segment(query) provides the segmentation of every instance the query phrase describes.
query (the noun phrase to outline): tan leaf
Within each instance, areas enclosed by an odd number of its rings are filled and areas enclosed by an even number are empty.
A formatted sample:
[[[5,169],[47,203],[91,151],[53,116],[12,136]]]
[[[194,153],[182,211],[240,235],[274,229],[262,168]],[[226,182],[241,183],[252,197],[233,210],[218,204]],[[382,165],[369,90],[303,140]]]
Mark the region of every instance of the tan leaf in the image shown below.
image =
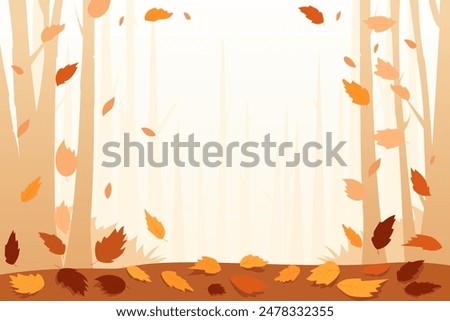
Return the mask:
[[[30,274],[28,275],[18,274],[15,276],[10,274],[10,284],[16,293],[24,295],[30,295],[34,294],[38,292],[44,288],[45,284],[44,278],[39,274]]]
[[[279,276],[274,279],[276,281],[281,283],[292,282],[296,280],[299,275],[301,271],[299,267],[294,265],[290,265],[284,269],[279,272]]]
[[[261,268],[266,266],[268,262],[257,256],[250,255],[246,255],[248,256],[243,257],[240,262],[240,267],[247,269],[260,268]]]
[[[185,11],[184,16],[186,20],[191,20],[191,15],[190,17],[189,13],[186,12]]]
[[[339,282],[337,286],[343,293],[351,297],[360,298],[371,298],[374,294],[378,293],[378,289],[381,285],[387,281],[387,279],[375,280],[369,280],[365,281],[359,278],[354,278],[350,279],[346,279]]]
[[[112,187],[111,182],[110,184],[109,182],[105,188],[104,193],[106,198],[109,199],[111,195],[112,191]]]
[[[11,66],[14,72],[18,75],[22,75],[24,72],[24,70],[20,67],[16,65],[13,65]]]
[[[373,16],[375,17],[371,17],[364,21],[364,22],[368,27],[376,32],[382,32],[388,30],[397,22],[389,18],[382,16]]]
[[[25,121],[18,127],[17,133],[17,137],[20,138],[28,129],[30,124],[30,120],[29,119]]]
[[[43,29],[41,36],[41,39],[44,43],[52,40],[53,39],[60,33],[64,30],[65,26],[64,24],[62,25],[52,25]]]
[[[122,25],[124,21],[124,16],[122,16],[119,20],[119,26],[123,26]]]
[[[144,271],[140,268],[136,266],[129,266],[128,268],[127,266],[127,271],[131,277],[139,281],[150,283],[152,282],[149,275]]]
[[[378,43],[374,45],[373,52],[376,53],[377,53],[377,52],[379,48],[379,44]]]
[[[77,167],[77,157],[73,151],[67,148],[64,141],[60,144],[60,145],[56,153],[56,161],[55,159],[56,167],[57,169],[60,174],[65,177],[71,176],[76,171]]]
[[[166,284],[168,286],[174,288],[183,292],[187,291],[194,292],[193,288],[192,288],[186,280],[181,277],[174,271],[164,271],[160,274],[163,280]]]
[[[353,68],[356,68],[356,65],[352,59],[346,56],[344,58],[344,62],[349,66]]]
[[[405,87],[400,86],[402,85],[391,85],[391,87],[392,91],[396,94],[401,98],[408,101],[410,99],[410,95],[409,90]]]
[[[156,217],[152,216],[145,210],[146,220],[148,229],[153,235],[159,239],[164,239],[165,235],[165,229],[161,222],[156,219]]]
[[[399,74],[396,68],[391,65],[390,63],[378,58],[376,67],[377,69],[374,73],[384,79],[390,80],[394,80],[398,78]]]
[[[339,11],[336,15],[336,21],[339,21],[341,17],[341,11]]]
[[[216,274],[220,272],[221,271],[221,267],[219,263],[213,258],[205,256],[203,256],[195,265],[189,268],[193,270],[202,271],[207,274]]]
[[[88,6],[88,12],[90,16],[94,18],[98,18],[104,15],[108,10],[110,6],[110,0],[91,0]]]
[[[346,183],[346,188],[345,192],[346,192],[348,197],[352,199],[357,201],[362,200],[365,198],[366,194],[365,188],[363,184],[355,180],[351,179],[343,179]]]
[[[105,104],[102,110],[102,115],[104,116],[114,107],[115,99],[116,98],[113,98],[111,99],[105,103]]]
[[[150,137],[152,137],[156,135],[154,131],[149,128],[147,128],[143,127],[142,130],[144,134]]]
[[[68,232],[70,225],[70,208],[65,205],[64,200],[55,210],[54,218],[56,226],[64,233],[66,234]]]
[[[35,198],[39,190],[42,183],[41,182],[41,177],[38,177],[27,186],[21,193],[21,201],[23,202],[27,202]]]
[[[361,248],[362,246],[362,240],[359,234],[356,233],[351,227],[347,227],[344,225],[342,225],[345,234],[350,244],[356,247]]]
[[[380,167],[381,163],[381,159],[376,160],[370,167],[369,166],[368,175],[369,177],[376,173]]]
[[[408,46],[409,47],[412,49],[414,49],[418,46],[417,45],[414,41],[407,39],[405,39],[405,42]]]
[[[374,137],[374,138],[377,142],[377,144],[386,148],[387,149],[398,147],[400,145],[404,142],[404,134],[402,130],[396,129],[386,129],[388,130],[377,131],[377,133]]]
[[[347,93],[352,99],[353,103],[360,105],[368,105],[370,102],[370,96],[368,91],[364,88],[358,84],[353,81],[352,83],[347,82],[344,78],[343,82],[345,89]]]
[[[318,266],[315,268],[311,270],[311,275],[306,280],[314,282],[318,285],[324,285],[328,286],[336,280],[340,273],[340,269],[338,265],[332,261],[328,261],[323,264]]]

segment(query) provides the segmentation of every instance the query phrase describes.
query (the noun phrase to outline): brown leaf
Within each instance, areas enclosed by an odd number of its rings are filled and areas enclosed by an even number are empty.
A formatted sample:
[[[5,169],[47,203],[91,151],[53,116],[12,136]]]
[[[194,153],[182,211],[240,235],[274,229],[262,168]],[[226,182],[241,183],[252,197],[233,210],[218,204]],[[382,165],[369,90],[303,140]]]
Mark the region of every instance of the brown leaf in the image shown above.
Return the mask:
[[[385,147],[387,149],[389,149],[397,147],[403,143],[404,141],[404,133],[402,130],[396,129],[388,129],[384,130],[378,131],[376,135],[374,135],[374,139],[376,140],[378,145]]]
[[[410,98],[410,94],[408,89],[407,88],[400,85],[391,85],[391,87],[392,91],[400,97],[400,98],[408,101]]]
[[[362,246],[362,240],[359,234],[356,233],[351,227],[347,227],[344,225],[342,225],[345,234],[350,244],[356,247],[361,248]]]
[[[242,294],[251,296],[255,296],[256,294],[263,293],[267,286],[264,282],[257,278],[249,275],[230,275],[230,281],[235,288]]]
[[[67,148],[64,140],[60,145],[56,153],[56,159],[55,161],[57,170],[62,176],[67,177],[71,176],[76,171],[77,167],[77,157],[74,151]]]
[[[111,195],[112,191],[112,187],[111,182],[110,184],[109,182],[105,188],[104,193],[106,198],[109,199]]]
[[[437,284],[426,282],[412,282],[412,283],[405,287],[405,292],[409,294],[414,296],[418,296],[431,293],[436,289],[442,288],[440,287],[442,286]]]
[[[389,80],[394,80],[398,78],[399,74],[396,68],[391,65],[390,63],[378,58],[377,61],[378,62],[376,66],[377,70],[374,73],[384,79]]]
[[[63,286],[69,288],[73,295],[79,294],[84,296],[88,286],[87,283],[87,278],[82,274],[75,269],[69,268],[64,268],[57,271],[56,279],[58,284],[62,283]]]
[[[124,21],[124,16],[122,16],[119,20],[119,26],[123,26],[122,25]]]
[[[117,276],[113,275],[104,275],[94,279],[100,282],[99,283],[99,284],[103,292],[110,295],[114,294],[118,294],[122,293],[125,289],[126,285],[125,281],[121,278]]]
[[[389,265],[391,264],[379,264],[375,265],[371,265],[364,268],[362,272],[367,275],[375,276],[379,276],[383,275],[388,272],[391,266]]]
[[[407,243],[401,246],[420,247],[424,249],[424,250],[433,251],[439,250],[443,247],[442,246],[437,240],[430,236],[418,234],[416,236],[411,238]]]
[[[376,173],[380,167],[381,163],[381,159],[376,160],[369,168],[368,171],[368,175],[369,177]]]
[[[367,90],[355,82],[349,83],[344,78],[343,82],[345,89],[347,93],[352,99],[353,103],[360,105],[368,105],[370,102],[370,96]]]
[[[110,0],[91,0],[88,6],[88,12],[90,16],[94,18],[98,18],[102,16],[108,11],[110,4]]]
[[[341,17],[341,11],[339,11],[336,15],[336,21],[339,21]]]
[[[388,30],[397,22],[389,18],[382,16],[373,16],[375,17],[371,17],[364,21],[364,22],[368,27],[368,28],[373,30],[376,32],[382,32]]]
[[[48,248],[51,253],[58,255],[62,255],[65,253],[66,247],[62,240],[55,235],[53,235],[45,233],[39,233],[40,237],[44,241],[44,245]]]
[[[14,265],[19,257],[20,251],[18,240],[16,239],[16,235],[14,231],[12,231],[8,240],[4,248],[5,262],[11,265]]]
[[[353,68],[356,68],[356,65],[352,59],[346,56],[344,58],[344,62],[349,66]]]
[[[345,192],[346,192],[348,197],[352,199],[357,201],[362,200],[365,198],[366,194],[365,188],[363,184],[353,179],[343,179],[346,183],[346,188]]]
[[[65,83],[67,81],[72,78],[72,77],[75,73],[76,72],[78,63],[76,63],[74,64],[65,66],[64,68],[59,69],[57,73],[55,78],[57,86],[58,86]]]
[[[211,284],[208,288],[208,293],[212,296],[218,295],[222,295],[226,293],[225,288],[220,284]]]
[[[390,217],[383,221],[378,224],[373,233],[372,242],[375,248],[378,250],[382,249],[389,244],[391,240],[390,238],[393,232],[393,225],[395,222],[395,215],[390,216]]]
[[[41,177],[38,177],[27,186],[21,193],[21,201],[23,202],[27,202],[35,198],[39,190],[42,183],[40,181]]]
[[[70,209],[65,205],[64,201],[55,209],[54,220],[56,225],[62,232],[66,234],[68,232],[70,225]]]
[[[115,98],[113,98],[111,99],[105,103],[105,104],[102,110],[102,115],[105,116],[114,106],[115,102]]]
[[[407,39],[404,40],[405,42],[408,46],[409,47],[412,49],[415,49],[417,46],[415,42],[411,40]]]
[[[28,120],[24,121],[18,128],[17,133],[17,137],[19,138],[28,130],[30,122],[29,118]]]
[[[64,24],[62,25],[52,25],[48,27],[44,28],[44,29],[41,34],[41,39],[44,43],[52,40],[60,33],[64,30],[65,26]]]
[[[406,282],[411,280],[418,275],[423,265],[424,261],[425,260],[417,260],[419,261],[408,262],[401,266],[400,268],[397,272],[397,280],[400,282]]]
[[[143,127],[142,130],[144,134],[150,137],[152,137],[156,135],[154,131],[149,128],[147,128]]]
[[[184,16],[186,20],[191,20],[191,16],[188,14],[190,13],[184,12]]]
[[[126,239],[126,233],[125,235],[123,226],[119,231],[115,230],[107,237],[103,237],[102,241],[97,241],[95,247],[95,254],[98,261],[105,263],[112,263],[116,259],[124,252],[125,248],[123,247],[126,242],[125,237]]]
[[[379,48],[379,44],[378,43],[374,45],[373,50],[374,53],[378,53],[377,52]]]
[[[299,10],[314,24],[322,24],[324,21],[323,14],[319,10],[312,6],[307,6],[309,7],[304,6],[306,7],[300,7]]]
[[[416,170],[411,169],[411,181],[413,185],[413,190],[418,194],[422,196],[431,196],[430,192],[430,188],[425,178]]]
[[[145,20],[148,21],[152,22],[160,20],[162,20],[170,18],[173,14],[163,9],[162,9],[153,8],[146,12],[145,16]]]
[[[13,70],[16,74],[21,75],[24,73],[24,70],[20,67],[16,65],[13,65],[11,66]]]

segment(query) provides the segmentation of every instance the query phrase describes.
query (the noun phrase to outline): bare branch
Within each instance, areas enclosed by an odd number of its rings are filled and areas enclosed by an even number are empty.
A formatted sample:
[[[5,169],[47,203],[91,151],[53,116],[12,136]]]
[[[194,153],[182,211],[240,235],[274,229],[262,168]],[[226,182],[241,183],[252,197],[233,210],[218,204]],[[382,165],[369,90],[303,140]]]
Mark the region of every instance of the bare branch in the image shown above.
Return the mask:
[[[80,31],[83,36],[84,34],[83,27],[80,20],[77,10],[75,8],[76,16],[77,20]]]
[[[434,20],[437,26],[440,27],[440,15],[436,0],[429,0],[430,7],[432,14]]]
[[[41,43],[41,44],[37,50],[30,56],[30,65],[32,65],[44,47],[44,43]]]
[[[422,126],[423,128],[424,124],[424,120],[422,116],[420,116],[420,115],[416,109],[411,103],[408,99],[408,104],[414,114],[418,120],[419,122]]]

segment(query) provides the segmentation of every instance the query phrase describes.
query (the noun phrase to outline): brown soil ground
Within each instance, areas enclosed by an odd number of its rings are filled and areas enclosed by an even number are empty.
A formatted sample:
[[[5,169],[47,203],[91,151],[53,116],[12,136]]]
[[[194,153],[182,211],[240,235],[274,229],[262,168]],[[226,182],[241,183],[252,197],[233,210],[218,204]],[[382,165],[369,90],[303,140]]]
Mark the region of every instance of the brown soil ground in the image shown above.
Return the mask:
[[[397,281],[396,273],[402,264],[393,264],[388,272],[380,277],[367,276],[362,273],[363,266],[341,266],[341,273],[335,283],[327,287],[313,285],[312,282],[306,280],[313,266],[300,266],[301,270],[300,276],[294,282],[282,284],[274,281],[283,265],[270,265],[258,271],[241,269],[237,264],[221,264],[222,270],[219,274],[210,276],[190,270],[191,263],[169,263],[140,266],[151,276],[152,283],[142,283],[131,278],[125,269],[107,270],[96,269],[78,270],[88,278],[88,289],[84,296],[74,294],[69,290],[56,282],[56,270],[34,271],[29,273],[41,273],[46,283],[44,288],[34,295],[24,297],[15,293],[9,284],[9,275],[0,275],[0,300],[21,300],[62,301],[85,300],[93,301],[112,300],[132,301],[151,300],[169,301],[210,300],[267,300],[274,301],[281,300],[292,301],[296,300],[311,301],[317,300],[332,301],[354,300],[344,294],[336,287],[336,283],[347,278],[361,278],[365,280],[384,278],[389,280],[379,289],[379,294],[371,300],[383,300],[387,301],[396,300],[427,300],[446,301],[450,299],[450,266],[426,264],[416,282],[431,282],[443,286],[433,293],[417,297],[406,294],[403,288],[408,284],[403,284]],[[229,281],[229,277],[236,274],[242,274],[254,276],[266,283],[268,287],[265,292],[254,296],[244,296],[237,291]],[[121,277],[127,284],[125,291],[117,295],[105,295],[99,287],[96,278],[107,274],[111,274]],[[161,278],[161,272],[166,270],[175,271],[189,282],[194,291],[185,293],[168,287]],[[210,296],[207,290],[208,286],[213,283],[221,283],[227,292],[221,296]]]

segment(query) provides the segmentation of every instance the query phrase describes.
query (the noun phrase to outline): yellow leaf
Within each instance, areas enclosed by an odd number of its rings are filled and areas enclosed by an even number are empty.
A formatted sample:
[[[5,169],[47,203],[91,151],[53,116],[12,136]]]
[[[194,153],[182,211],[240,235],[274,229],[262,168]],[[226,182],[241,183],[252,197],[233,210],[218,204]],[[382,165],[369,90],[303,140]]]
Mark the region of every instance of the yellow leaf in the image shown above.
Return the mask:
[[[183,292],[187,291],[194,292],[194,291],[187,281],[178,275],[176,272],[172,271],[164,271],[160,274],[163,280],[166,284],[168,286],[174,288]]]
[[[17,293],[25,295],[31,295],[36,293],[40,291],[44,287],[45,283],[43,277],[39,274],[33,275],[31,274],[27,275],[19,274],[15,276],[13,275],[10,276],[10,284],[13,289]]]
[[[27,202],[33,199],[37,194],[40,188],[41,184],[40,180],[41,178],[42,177],[38,177],[27,186],[24,191],[21,192],[21,201],[23,202]]]
[[[188,269],[203,271],[207,274],[216,274],[220,272],[221,270],[220,264],[213,258],[204,256],[194,265]]]
[[[368,105],[370,102],[370,96],[367,90],[355,82],[349,83],[344,78],[343,82],[346,92],[352,99],[352,102],[359,105]]]
[[[373,293],[378,293],[378,289],[383,283],[387,281],[387,279],[373,280],[364,281],[359,278],[354,278],[350,279],[346,279],[338,283],[337,286],[343,293],[351,297],[360,298],[368,298],[373,297]]]
[[[144,271],[140,268],[136,266],[129,266],[131,267],[127,267],[127,271],[131,277],[139,281],[151,283],[152,282],[149,275]]]
[[[328,261],[323,264],[318,266],[315,268],[311,270],[311,275],[306,279],[309,281],[315,282],[316,284],[321,285],[329,285],[336,280],[340,273],[340,269],[338,265],[332,261]]]
[[[161,222],[156,219],[157,218],[152,216],[145,210],[146,219],[148,230],[155,236],[159,239],[164,239],[165,235],[165,231],[164,227],[161,223]]]
[[[342,225],[343,228],[346,236],[350,243],[351,244],[356,247],[361,248],[362,246],[362,240],[359,234],[358,234],[351,228],[344,225]]]
[[[296,280],[299,275],[301,270],[300,269],[298,266],[291,265],[279,272],[279,276],[274,279],[276,281],[282,283],[288,282],[292,282]]]
[[[264,260],[257,256],[248,255],[241,259],[240,263],[240,267],[247,269],[257,268],[261,268],[267,265],[268,262]]]

